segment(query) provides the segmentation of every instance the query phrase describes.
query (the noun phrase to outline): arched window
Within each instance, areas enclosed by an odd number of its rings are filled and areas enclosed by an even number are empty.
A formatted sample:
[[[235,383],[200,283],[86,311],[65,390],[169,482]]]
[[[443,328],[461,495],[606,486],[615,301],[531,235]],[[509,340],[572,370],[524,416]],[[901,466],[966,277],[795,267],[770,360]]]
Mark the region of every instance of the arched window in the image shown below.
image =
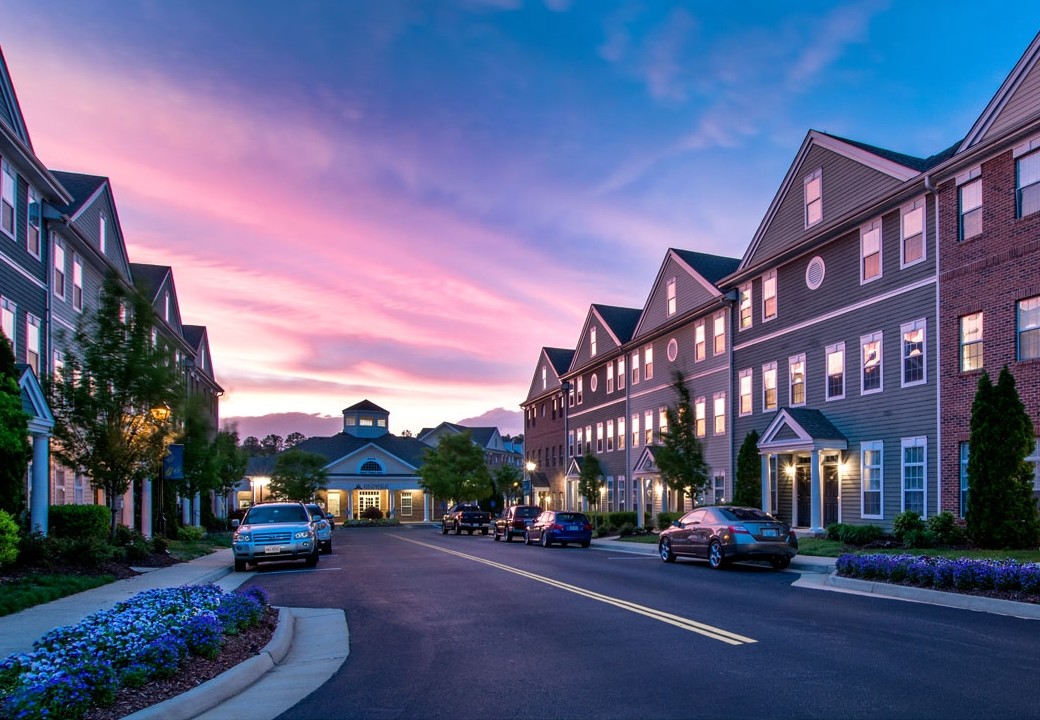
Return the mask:
[[[361,466],[359,470],[360,474],[379,474],[383,473],[383,467],[377,460],[371,459],[367,459]]]

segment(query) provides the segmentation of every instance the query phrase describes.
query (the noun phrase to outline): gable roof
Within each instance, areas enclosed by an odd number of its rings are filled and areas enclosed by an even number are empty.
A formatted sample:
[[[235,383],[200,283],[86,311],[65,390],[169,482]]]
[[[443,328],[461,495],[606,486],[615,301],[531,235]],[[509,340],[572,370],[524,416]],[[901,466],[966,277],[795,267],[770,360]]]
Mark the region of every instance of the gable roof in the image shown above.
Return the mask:
[[[343,413],[359,411],[380,412],[390,414],[387,410],[366,399],[346,408],[342,411]]]
[[[566,372],[572,362],[575,351],[571,349],[544,347],[543,351],[558,376]]]
[[[107,177],[55,170],[51,172],[70,193],[71,197],[70,201],[59,209],[71,217],[75,217],[103,188],[107,182]]]
[[[740,262],[740,258],[713,255],[699,252],[674,248],[670,248],[669,252],[673,253],[681,259],[706,280],[715,285],[723,278],[729,275],[736,270]]]
[[[674,248],[669,248],[660,266],[633,333],[633,338],[642,337],[667,326],[687,321],[692,313],[701,312],[709,305],[717,302],[722,293],[718,281],[734,272],[740,264],[739,259]],[[666,277],[677,282],[678,289],[672,288],[682,299],[682,310],[669,310],[666,306]],[[680,279],[676,272],[677,269],[687,277]]]
[[[1035,119],[1040,107],[1034,100],[1035,94],[1040,88],[1040,70],[1037,65],[1040,54],[1040,33],[1038,33],[1020,57],[1018,61],[958,147],[958,152],[964,152],[985,139],[988,135],[1000,133]],[[1028,101],[1020,104],[1015,102],[1020,95],[1024,100],[1028,95]]]
[[[598,313],[605,326],[613,335],[620,345],[627,343],[632,337],[639,320],[642,310],[640,309],[598,304],[593,304],[592,308]]]
[[[327,464],[335,463],[369,446],[374,446],[414,468],[421,466],[423,454],[429,447],[415,438],[397,436],[389,433],[373,438],[362,438],[342,432],[330,437],[313,437],[301,442],[293,448],[321,455],[327,459]]]
[[[0,49],[0,118],[13,132],[29,151],[34,153],[29,135],[13,85],[7,64],[1,48]]]
[[[54,419],[41,386],[30,365],[23,363],[15,363],[15,369],[19,378],[20,396],[23,410],[28,416],[28,429],[30,433],[44,433],[49,434],[54,425]]]
[[[131,263],[130,266],[135,287],[153,304],[157,301],[159,292],[166,280],[172,273],[172,268],[168,266],[138,263]]]
[[[762,435],[757,447],[760,453],[800,450],[847,449],[848,445],[847,439],[820,410],[802,407],[785,408],[778,411]]]

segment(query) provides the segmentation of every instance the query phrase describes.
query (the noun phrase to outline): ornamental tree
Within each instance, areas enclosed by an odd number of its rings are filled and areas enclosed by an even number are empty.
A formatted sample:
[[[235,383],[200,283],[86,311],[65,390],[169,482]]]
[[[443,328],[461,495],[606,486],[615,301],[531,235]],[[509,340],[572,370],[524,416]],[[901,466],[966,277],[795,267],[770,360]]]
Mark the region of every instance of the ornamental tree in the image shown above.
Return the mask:
[[[602,498],[602,479],[603,475],[601,463],[596,455],[588,451],[582,459],[578,485],[579,494],[584,498],[590,507],[594,505],[598,508]]]
[[[318,490],[326,488],[328,484],[327,472],[324,467],[329,463],[323,455],[298,449],[292,449],[281,454],[276,457],[269,487],[272,498],[293,501],[308,502],[313,499]]]
[[[660,434],[662,445],[654,449],[654,460],[659,469],[662,480],[668,487],[680,493],[679,502],[682,508],[682,492],[694,499],[707,489],[710,477],[700,441],[696,436],[693,410],[689,392],[680,373],[676,371],[672,384],[678,396],[677,406],[666,408],[667,430]]]
[[[449,434],[441,437],[437,445],[424,450],[422,463],[417,472],[420,478],[420,485],[436,497],[459,501],[485,499],[492,491],[492,483],[482,448],[473,442],[471,434],[468,430],[457,434]]]
[[[753,507],[762,507],[761,480],[761,463],[757,445],[760,436],[756,430],[752,430],[745,438],[738,453],[737,462],[733,504]]]
[[[31,448],[28,438],[28,415],[23,411],[14,355],[6,336],[0,331],[0,510],[5,510],[15,518],[24,510],[26,474],[31,452]]]

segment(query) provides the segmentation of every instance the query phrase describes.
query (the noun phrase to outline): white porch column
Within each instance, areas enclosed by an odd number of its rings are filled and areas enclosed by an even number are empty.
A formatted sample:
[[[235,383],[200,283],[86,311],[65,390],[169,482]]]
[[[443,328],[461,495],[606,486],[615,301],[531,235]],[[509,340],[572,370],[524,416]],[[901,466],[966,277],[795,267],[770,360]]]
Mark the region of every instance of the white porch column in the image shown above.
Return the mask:
[[[141,523],[140,532],[147,538],[151,538],[153,534],[152,501],[152,482],[150,478],[142,480],[141,507]]]
[[[48,513],[50,501],[49,493],[50,489],[49,476],[49,435],[45,433],[32,433],[32,465],[30,485],[30,523],[32,531],[38,531],[46,537],[48,531]]]
[[[192,501],[192,526],[201,526],[201,497],[197,492]]]
[[[821,461],[820,451],[814,448],[811,452],[811,466],[810,485],[811,507],[811,532],[816,533],[823,533],[822,512],[823,478],[820,465]]]
[[[394,517],[396,511],[395,504],[395,493],[393,489],[388,489],[388,508],[387,517]]]
[[[771,454],[760,455],[761,463],[761,472],[760,476],[761,482],[761,509],[766,512],[771,512],[770,503],[772,495],[771,491],[770,464]]]
[[[424,522],[430,522],[430,494],[424,491],[423,496],[423,500]]]

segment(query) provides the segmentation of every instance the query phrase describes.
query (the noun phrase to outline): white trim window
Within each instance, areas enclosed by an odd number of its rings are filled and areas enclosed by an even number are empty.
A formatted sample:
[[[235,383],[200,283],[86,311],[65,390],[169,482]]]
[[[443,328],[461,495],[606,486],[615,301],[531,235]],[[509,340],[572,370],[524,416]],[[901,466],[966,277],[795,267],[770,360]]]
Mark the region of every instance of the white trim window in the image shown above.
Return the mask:
[[[763,322],[777,318],[777,272],[774,268],[763,275],[762,282],[762,316]]]
[[[583,404],[583,376],[579,376],[576,380],[576,404],[579,405]]]
[[[1040,295],[1017,302],[1016,323],[1017,347],[1019,361],[1035,359],[1040,358]]]
[[[34,315],[26,313],[26,362],[38,376],[41,370],[40,366],[42,335],[42,323],[40,319]]]
[[[702,396],[695,399],[694,407],[695,421],[695,435],[699,438],[705,437],[706,433],[706,398]]]
[[[15,329],[16,305],[6,297],[0,296],[0,329],[6,337],[17,360]]]
[[[672,277],[667,281],[666,288],[667,316],[671,316],[675,314],[677,310],[676,293],[676,278]]]
[[[773,411],[777,409],[778,405],[777,373],[777,363],[773,361],[762,366],[762,408],[764,412]]]
[[[626,505],[626,477],[622,475],[617,477],[618,503],[618,510],[623,512]]]
[[[906,205],[901,208],[901,267],[906,267],[925,260],[927,256],[925,238],[925,215],[926,203],[924,198],[920,198]]]
[[[668,429],[667,408],[665,407],[660,407],[658,411],[658,437],[659,439],[667,433]]]
[[[593,326],[590,329],[589,341],[590,353],[590,357],[595,357],[597,353],[597,328]]]
[[[739,321],[738,326],[739,330],[751,328],[753,323],[753,313],[752,284],[750,281],[740,286],[739,291]]]
[[[55,296],[64,299],[66,292],[65,284],[66,276],[66,272],[65,251],[63,246],[55,241],[53,248],[53,291]]]
[[[883,517],[883,442],[879,441],[861,442],[861,518],[879,519]]]
[[[604,452],[604,425],[601,421],[596,424],[596,452],[600,453]]]
[[[102,256],[106,255],[107,239],[107,225],[105,216],[103,213],[99,215],[99,251]]]
[[[713,355],[718,356],[724,354],[726,350],[726,323],[724,310],[716,314],[713,319]]]
[[[631,385],[637,385],[640,381],[640,373],[639,369],[640,361],[640,355],[638,350],[631,353]]]
[[[924,384],[927,380],[926,365],[926,319],[920,319],[911,323],[901,325],[902,387]]]
[[[610,394],[614,392],[614,364],[611,362],[606,365],[606,393]]]
[[[964,441],[959,442],[959,477],[960,483],[959,506],[959,514],[962,518],[966,517],[969,491],[970,490],[968,476],[968,463],[970,455],[970,446],[968,442]]]
[[[38,260],[41,256],[42,204],[40,193],[33,187],[29,185],[27,206],[26,227],[27,251]]]
[[[738,414],[741,416],[746,416],[752,414],[752,380],[753,370],[749,368],[739,371],[738,378],[739,399]]]
[[[647,345],[644,349],[644,377],[647,381],[653,378],[653,345]]]
[[[72,304],[74,309],[78,311],[83,311],[83,265],[82,258],[74,252],[72,262],[73,269],[72,280]]]
[[[803,179],[804,201],[804,225],[807,229],[822,221],[822,169],[818,169]]]
[[[1033,465],[1033,486],[1034,492],[1040,492],[1040,438],[1037,438],[1035,444],[1033,453],[1025,458],[1026,461]]]
[[[631,416],[631,444],[633,448],[638,447],[640,444],[641,433],[640,435],[640,417],[638,413],[633,413]]]
[[[568,456],[573,458],[575,453],[575,430],[568,431]]]
[[[713,503],[717,505],[721,505],[725,503],[725,499],[726,477],[725,470],[717,470],[713,477]]]
[[[860,283],[863,284],[882,277],[882,222],[879,218],[860,228],[861,251],[860,272]]]
[[[624,450],[626,446],[626,424],[625,417],[623,415],[617,419],[617,450]]]
[[[608,452],[614,450],[614,419],[606,421],[606,449]]]
[[[576,451],[579,457],[584,455],[584,446],[585,436],[583,428],[579,426],[577,429],[576,440],[577,442],[576,447]]]
[[[547,367],[543,364],[541,368],[541,383],[543,391],[547,389]]]
[[[726,392],[714,393],[713,399],[714,411],[714,435],[724,435],[726,431]]]
[[[653,410],[646,410],[644,413],[644,426],[643,430],[644,434],[644,445],[653,445],[654,421],[654,415]]]
[[[845,342],[826,346],[825,353],[827,373],[826,377],[825,394],[826,401],[837,400],[845,398]]]
[[[902,460],[901,464],[902,472],[902,489],[901,510],[916,512],[923,517],[926,515],[926,485],[927,469],[926,465],[927,455],[927,437],[920,437],[903,438],[901,442]]]
[[[625,365],[625,358],[623,356],[617,359],[617,388],[619,391],[625,389],[626,372]]]
[[[1040,152],[1033,152],[1016,159],[1016,183],[1017,215],[1020,218],[1040,211]]]
[[[701,361],[705,359],[706,355],[705,322],[702,320],[695,325],[694,356],[694,361]]]
[[[983,216],[982,211],[983,199],[981,178],[976,176],[974,179],[961,185],[958,189],[958,223],[959,241],[967,240],[982,233]]]
[[[877,332],[861,337],[861,358],[862,362],[861,383],[861,394],[865,395],[883,391],[883,332]]]
[[[13,169],[6,159],[0,158],[0,230],[14,240],[16,217],[15,207],[16,199],[16,177]]]
[[[806,402],[805,354],[799,354],[788,358],[789,371],[789,405],[794,406],[804,406]]]
[[[960,368],[961,372],[966,372],[983,369],[984,365],[983,319],[983,312],[978,312],[960,317],[959,322]]]

